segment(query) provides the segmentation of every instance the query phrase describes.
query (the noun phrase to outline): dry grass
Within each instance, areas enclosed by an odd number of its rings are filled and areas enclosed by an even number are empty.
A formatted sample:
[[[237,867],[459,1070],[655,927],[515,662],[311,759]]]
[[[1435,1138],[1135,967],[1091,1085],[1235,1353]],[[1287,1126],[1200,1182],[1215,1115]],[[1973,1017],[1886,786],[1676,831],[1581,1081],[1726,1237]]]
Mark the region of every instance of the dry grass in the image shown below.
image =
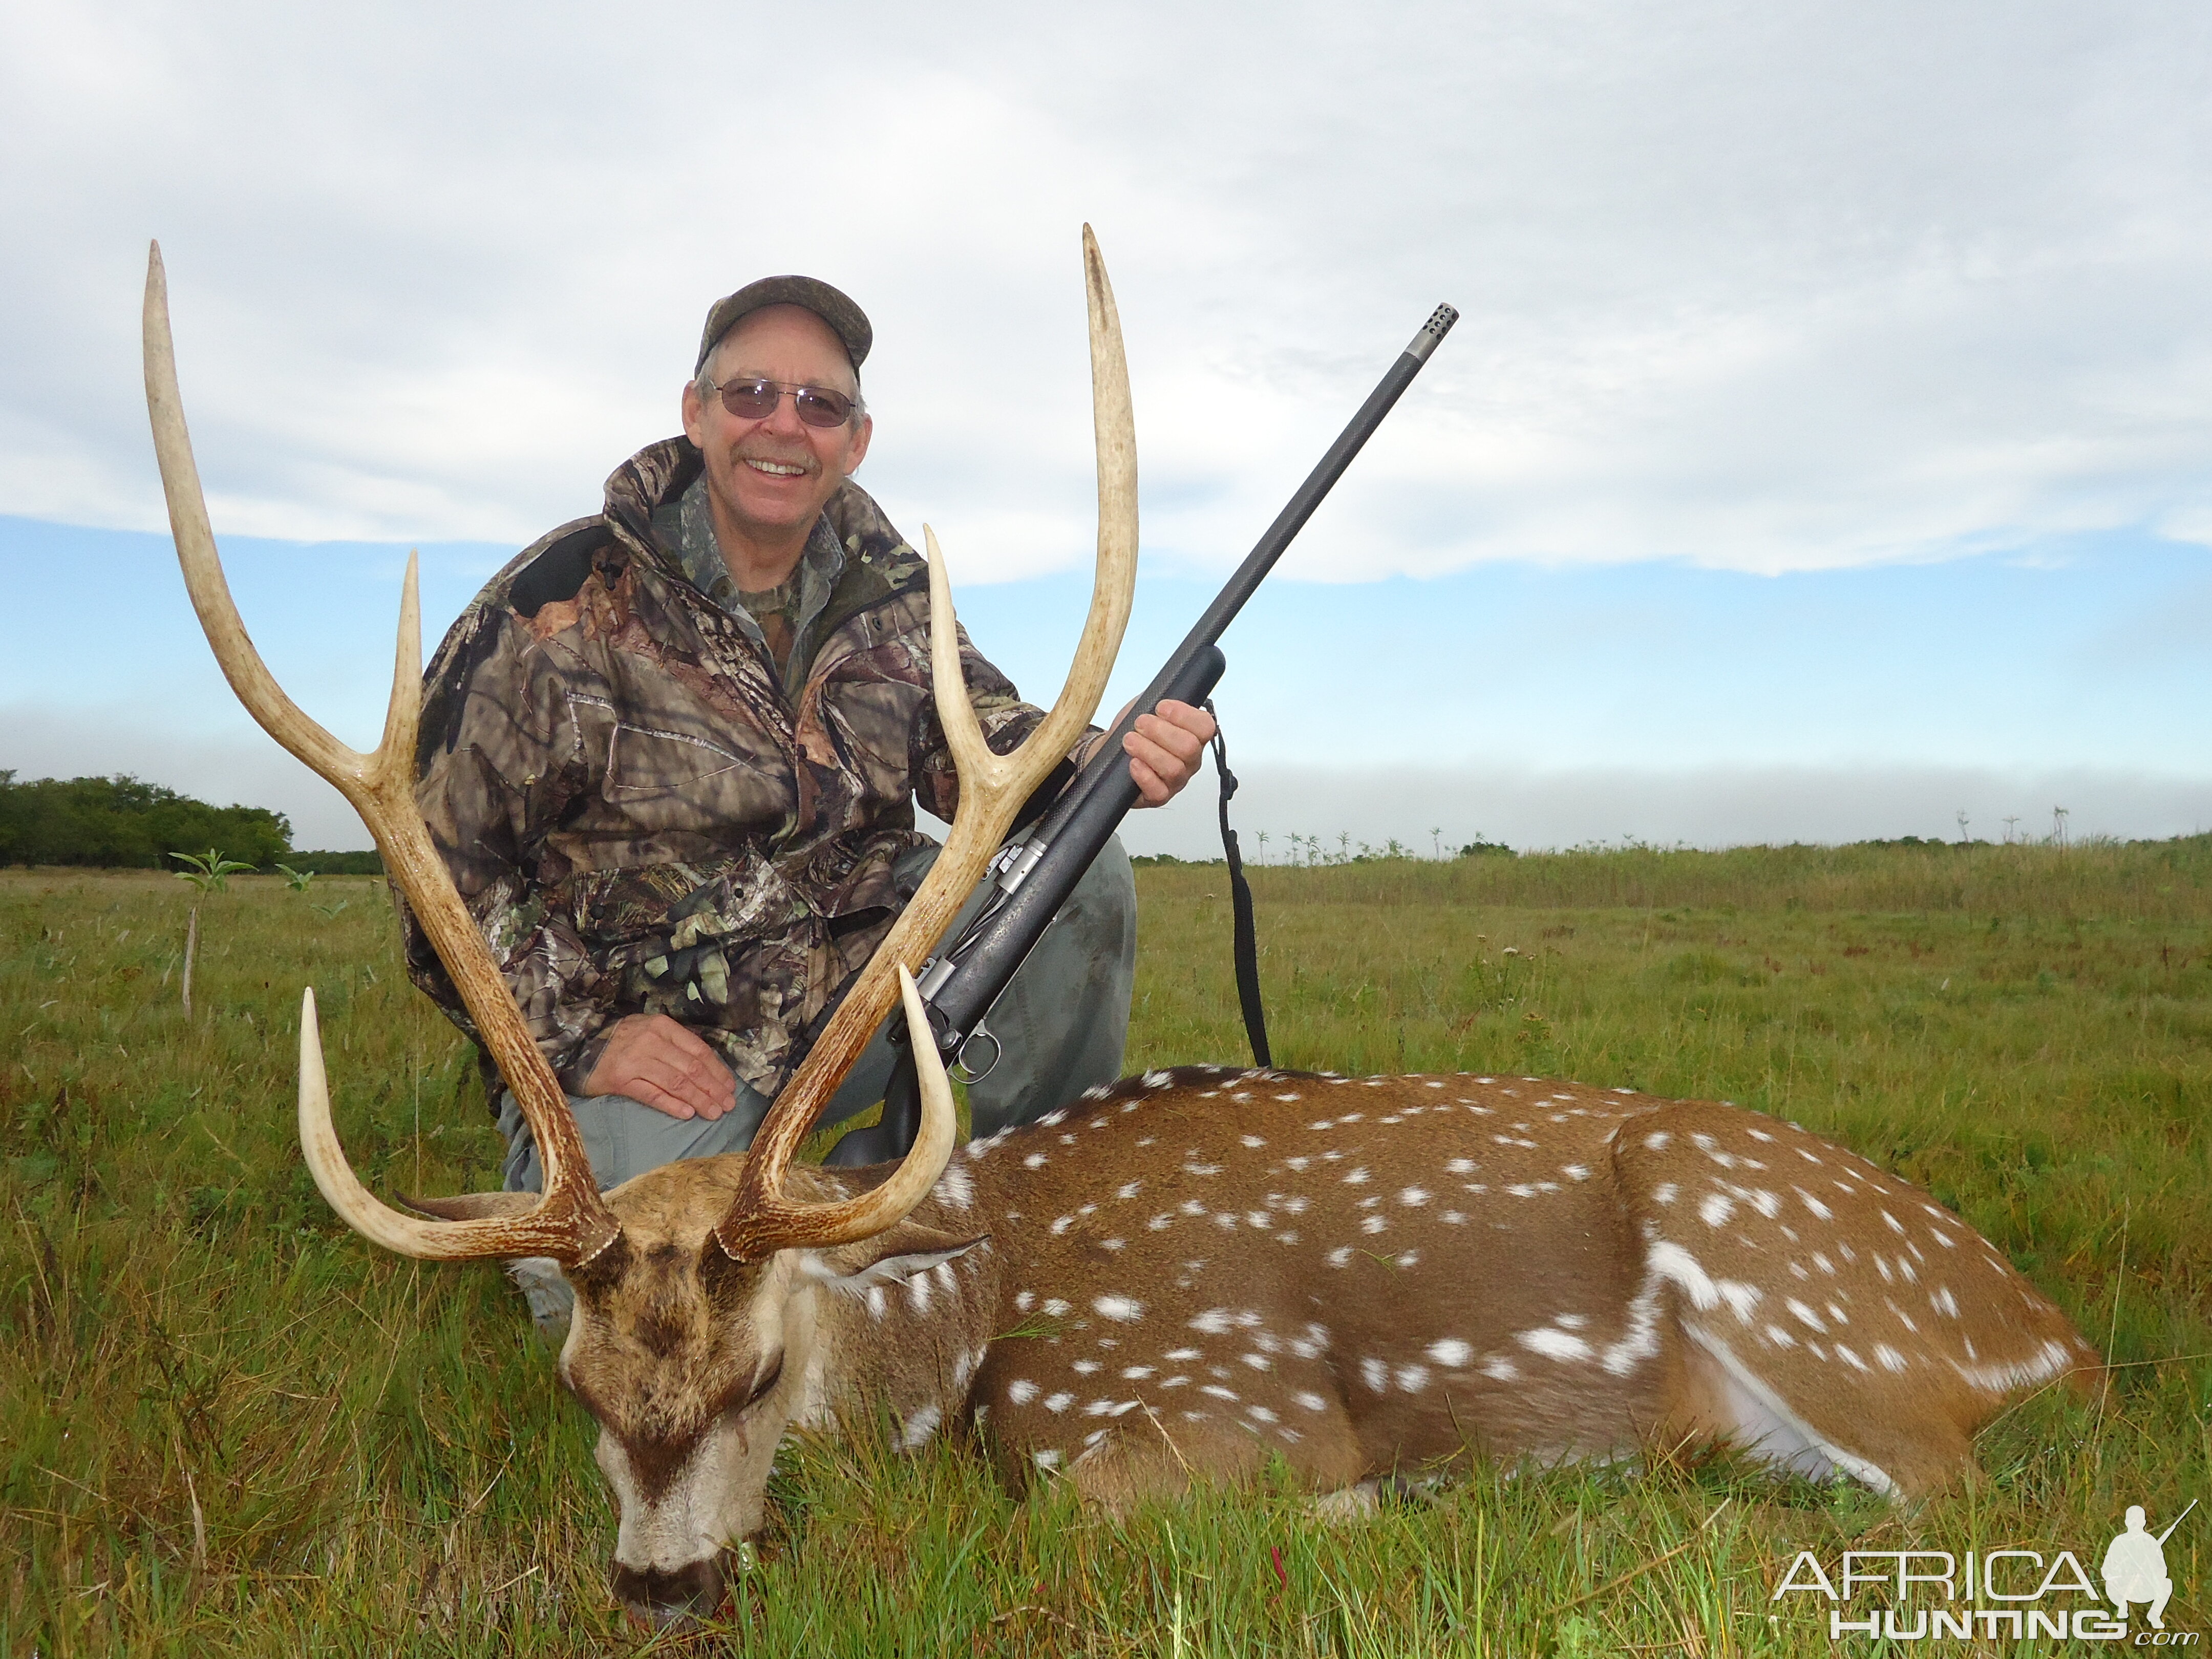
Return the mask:
[[[774,1490],[777,1528],[725,1626],[679,1645],[701,1651],[1454,1654],[1829,1652],[1824,1606],[1766,1597],[1796,1549],[2023,1547],[2094,1556],[2130,1501],[2166,1516],[2207,1488],[2212,1249],[2204,1107],[2212,1097],[2212,848],[2188,842],[2143,848],[1627,852],[1258,872],[1266,982],[1282,1062],[1347,1070],[1503,1069],[1736,1099],[1820,1127],[1932,1188],[1996,1241],[2128,1369],[2102,1409],[2039,1397],[1984,1437],[1984,1481],[1916,1512],[1856,1492],[1767,1483],[1710,1458],[1644,1470],[1479,1476],[1346,1529],[1316,1525],[1283,1490],[1201,1498],[1115,1528],[1050,1496],[1016,1503],[957,1447],[900,1460],[860,1444],[794,1446]],[[566,1653],[638,1649],[603,1589],[613,1523],[588,1455],[588,1421],[559,1395],[515,1299],[489,1267],[416,1268],[337,1231],[298,1161],[289,1121],[299,987],[317,986],[348,1147],[385,1190],[447,1191],[495,1182],[498,1146],[464,1050],[402,977],[380,887],[325,878],[307,896],[257,879],[204,900],[191,1022],[175,995],[189,893],[159,876],[9,873],[0,890],[0,1653]],[[1144,871],[1145,939],[1131,1065],[1240,1057],[1219,870]],[[2201,1628],[2206,1529],[2192,1516],[2167,1547],[2180,1589],[2167,1625]]]

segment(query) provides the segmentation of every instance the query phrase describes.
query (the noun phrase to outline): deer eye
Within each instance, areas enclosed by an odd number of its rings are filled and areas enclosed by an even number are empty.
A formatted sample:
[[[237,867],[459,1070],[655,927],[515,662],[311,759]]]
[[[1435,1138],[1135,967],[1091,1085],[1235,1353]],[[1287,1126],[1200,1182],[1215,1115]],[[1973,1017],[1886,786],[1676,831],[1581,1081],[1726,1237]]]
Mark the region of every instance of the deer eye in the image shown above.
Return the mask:
[[[765,1371],[739,1407],[740,1412],[750,1410],[775,1389],[781,1378],[784,1357],[780,1352],[774,1362]]]

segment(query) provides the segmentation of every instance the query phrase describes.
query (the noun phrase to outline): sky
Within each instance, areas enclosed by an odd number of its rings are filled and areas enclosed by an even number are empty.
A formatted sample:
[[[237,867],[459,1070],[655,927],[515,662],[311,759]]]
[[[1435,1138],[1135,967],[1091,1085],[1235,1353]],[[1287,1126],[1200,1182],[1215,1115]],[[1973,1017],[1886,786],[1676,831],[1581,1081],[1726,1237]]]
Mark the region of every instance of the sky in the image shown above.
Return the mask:
[[[28,776],[119,771],[289,813],[300,846],[364,845],[352,814],[236,710],[196,634],[167,544],[142,399],[136,325],[149,238],[161,240],[194,445],[247,622],[301,703],[352,742],[375,734],[405,550],[422,548],[432,641],[489,574],[548,527],[594,510],[607,472],[669,432],[707,305],[754,276],[796,269],[844,287],[876,324],[866,385],[878,432],[861,479],[908,535],[935,526],[977,642],[1039,701],[1049,699],[1081,614],[1093,501],[1078,234],[1096,227],[1123,313],[1138,421],[1145,562],[1115,702],[1154,669],[1436,302],[1464,318],[1231,633],[1221,691],[1244,835],[1414,847],[1767,841],[2041,834],[2166,836],[2212,828],[2212,767],[2199,734],[2212,678],[2212,14],[2185,5],[1189,5],[701,7],[15,8],[0,13],[0,563],[20,625],[0,671],[0,768]],[[1133,849],[1202,855],[1212,835],[1212,780],[1124,831]]]

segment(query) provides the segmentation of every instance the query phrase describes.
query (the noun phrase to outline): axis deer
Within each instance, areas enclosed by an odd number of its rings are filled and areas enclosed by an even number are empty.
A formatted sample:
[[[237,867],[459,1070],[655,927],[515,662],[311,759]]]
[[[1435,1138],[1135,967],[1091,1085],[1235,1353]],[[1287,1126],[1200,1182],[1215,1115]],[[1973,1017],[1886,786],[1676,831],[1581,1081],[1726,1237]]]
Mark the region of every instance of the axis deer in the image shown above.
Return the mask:
[[[1779,1467],[1917,1495],[1960,1474],[1976,1429],[2014,1394],[2099,1361],[2066,1319],[1978,1234],[1920,1191],[1821,1137],[1735,1107],[1510,1077],[1341,1077],[1192,1066],[1132,1078],[1006,1135],[956,1148],[954,1107],[932,1042],[917,1043],[926,1094],[921,1138],[897,1165],[836,1172],[793,1162],[816,1113],[895,999],[921,1020],[911,976],[1031,791],[1091,717],[1129,609],[1136,545],[1133,430],[1115,308],[1101,259],[1085,228],[1101,522],[1097,586],[1073,671],[1048,717],[1016,754],[986,750],[959,678],[951,601],[930,534],[934,691],[963,783],[948,848],[744,1154],[673,1164],[599,1193],[556,1085],[434,854],[410,796],[419,675],[415,568],[408,568],[390,714],[380,748],[360,756],[316,727],[273,682],[246,638],[221,573],[178,400],[158,248],[144,307],[148,394],[175,537],[195,605],[229,681],[261,724],[354,803],[447,964],[538,1138],[546,1190],[383,1204],[350,1171],[333,1127],[311,990],[302,1002],[299,1117],[305,1158],[331,1205],[369,1240],[422,1260],[552,1257],[577,1291],[559,1376],[602,1426],[596,1456],[620,1507],[612,1586],[634,1611],[672,1620],[720,1600],[724,1548],[758,1529],[770,1463],[787,1430],[829,1426],[853,1405],[887,1413],[902,1449],[968,1426],[1016,1486],[1045,1471],[1115,1510],[1202,1479],[1239,1480],[1278,1455],[1317,1494],[1356,1494],[1378,1474],[1468,1452],[1540,1462],[1632,1455],[1641,1444],[1717,1437]]]

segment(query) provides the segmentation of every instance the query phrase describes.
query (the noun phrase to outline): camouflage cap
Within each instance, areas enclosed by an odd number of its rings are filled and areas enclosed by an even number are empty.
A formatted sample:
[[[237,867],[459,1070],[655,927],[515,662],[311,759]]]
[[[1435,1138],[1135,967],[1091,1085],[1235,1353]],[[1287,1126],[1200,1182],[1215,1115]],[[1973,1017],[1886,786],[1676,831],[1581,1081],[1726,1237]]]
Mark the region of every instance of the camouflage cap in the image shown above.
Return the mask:
[[[867,356],[872,342],[872,329],[864,313],[848,296],[826,283],[803,276],[786,275],[763,278],[748,284],[718,301],[708,312],[694,373],[699,373],[716,343],[741,319],[754,311],[776,304],[793,304],[807,309],[823,319],[841,339],[856,371]]]

